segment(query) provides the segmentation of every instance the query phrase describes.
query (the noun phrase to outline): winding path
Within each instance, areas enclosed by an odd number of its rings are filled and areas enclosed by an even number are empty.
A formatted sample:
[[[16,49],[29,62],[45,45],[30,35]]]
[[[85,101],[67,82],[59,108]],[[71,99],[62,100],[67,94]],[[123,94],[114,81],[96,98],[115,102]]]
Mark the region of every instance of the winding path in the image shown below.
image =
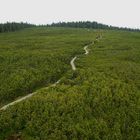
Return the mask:
[[[85,53],[86,56],[89,52],[87,49],[88,47],[88,45],[84,47]]]
[[[78,58],[76,56],[73,58],[72,59],[70,62],[73,72],[74,71],[76,70],[76,65],[75,67],[74,61]],[[84,47],[85,53],[86,56],[89,52],[88,49],[89,45],[93,45],[94,43],[93,41],[91,44],[87,45]]]
[[[10,106],[15,105],[17,103],[27,99],[38,93],[38,91],[37,91],[35,92],[34,92],[30,94],[28,94],[28,95],[16,100],[17,101],[14,101],[6,105],[4,105],[1,109],[0,107],[0,112],[1,110],[5,110]],[[74,62],[77,58],[77,56],[76,56],[73,58],[72,59],[70,62],[73,72],[74,71],[76,70],[76,66],[75,66]],[[47,87],[41,89],[47,89],[51,87],[54,87],[61,82],[60,81],[59,79],[58,81],[51,85]],[[88,49],[89,45],[95,44],[94,43],[93,41],[91,44],[87,45],[84,47],[85,52],[86,56],[89,52]]]
[[[75,67],[74,61],[78,58],[75,56],[71,61],[70,63],[72,67],[72,71],[73,69],[75,72],[76,68],[76,65]]]
[[[16,100],[17,101],[14,101],[6,105],[1,108],[0,109],[1,110],[6,110],[8,107],[13,105],[17,103],[27,99],[38,93],[38,91],[37,91],[35,92],[34,92],[30,94],[28,94],[28,95]],[[59,79],[58,81],[51,85],[47,87],[41,89],[47,89],[51,87],[54,87],[61,82],[60,81]]]

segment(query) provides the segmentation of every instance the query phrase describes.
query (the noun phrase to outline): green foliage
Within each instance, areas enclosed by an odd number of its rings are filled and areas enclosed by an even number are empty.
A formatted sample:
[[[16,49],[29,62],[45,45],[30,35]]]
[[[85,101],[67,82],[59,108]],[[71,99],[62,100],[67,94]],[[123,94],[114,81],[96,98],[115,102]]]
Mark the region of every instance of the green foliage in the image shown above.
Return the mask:
[[[31,27],[35,26],[36,25],[20,22],[22,23],[10,22],[12,23],[8,22],[7,23],[1,24],[0,25],[0,33],[7,32],[17,31],[18,30]]]
[[[77,54],[81,54],[83,52],[82,48],[85,43],[89,42],[89,38],[92,40],[95,35],[91,32],[90,35],[86,30],[82,30],[72,29],[74,30],[60,28],[54,29],[56,28],[33,28],[11,33],[4,33],[0,35],[0,106],[9,102],[21,96],[31,93],[37,89],[48,85],[48,84],[56,82],[70,67],[69,63],[72,57]]]
[[[52,23],[51,25],[47,25],[47,26],[52,27],[66,27],[81,28],[88,28],[92,29],[90,28],[97,29],[103,29],[114,30],[118,30],[133,31],[140,31],[139,29],[133,29],[129,28],[119,27],[111,26],[96,22],[84,21],[80,21],[78,22],[66,22]]]
[[[4,139],[13,134],[21,133],[23,139],[30,140],[47,140],[45,139],[54,140],[94,140],[136,140],[140,139],[140,100],[140,63],[139,59],[140,53],[139,49],[140,39],[139,41],[140,34],[132,32],[102,31],[103,35],[102,40],[91,46],[89,55],[80,55],[80,51],[78,52],[79,56],[76,62],[77,69],[76,71],[68,70],[63,74],[60,84],[55,87],[40,90],[34,97],[10,107],[6,110],[0,112],[0,139],[4,140]],[[86,33],[86,35],[90,34],[89,40],[84,36],[82,39],[82,35],[74,40],[69,39],[69,43],[77,40],[80,44],[73,47],[63,47],[61,43],[62,50],[67,50],[66,55],[70,55],[73,52],[68,50],[78,49],[76,51],[83,48],[82,44],[79,42],[85,38],[85,43],[95,38],[95,32],[90,31]],[[77,30],[70,29],[65,30],[69,34],[72,32],[77,35]],[[60,28],[50,29],[50,35],[57,32]],[[85,32],[85,30],[80,30],[80,32]],[[76,53],[74,50],[74,56]],[[63,33],[62,36],[64,38]]]

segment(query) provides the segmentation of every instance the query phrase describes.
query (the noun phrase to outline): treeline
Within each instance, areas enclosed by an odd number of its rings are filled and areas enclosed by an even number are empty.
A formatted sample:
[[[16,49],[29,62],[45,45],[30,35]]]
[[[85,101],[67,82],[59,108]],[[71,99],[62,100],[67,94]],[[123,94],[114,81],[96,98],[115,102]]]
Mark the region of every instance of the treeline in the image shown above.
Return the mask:
[[[140,29],[133,29],[129,28],[117,27],[103,24],[96,22],[84,21],[81,21],[77,22],[63,22],[53,23],[49,25],[46,26],[53,27],[66,27],[81,28],[86,28],[101,29],[105,29],[120,30],[135,31],[140,31]]]
[[[21,23],[11,22],[12,23],[9,22],[1,24],[0,25],[0,33],[7,32],[15,31],[26,28],[35,26],[35,25],[27,23],[23,23],[22,21]]]
[[[55,23],[44,25],[38,25],[40,26],[55,27],[65,27],[80,28],[84,28],[99,29],[103,29],[118,30],[134,31],[140,31],[140,29],[135,29],[124,27],[117,27],[109,25],[107,25],[100,23],[96,22],[84,21],[81,21],[77,22],[61,22]],[[0,33],[4,32],[8,32],[15,31],[22,29],[37,26],[33,24],[25,23],[21,22],[21,23],[12,22],[8,22],[6,23],[0,23]]]

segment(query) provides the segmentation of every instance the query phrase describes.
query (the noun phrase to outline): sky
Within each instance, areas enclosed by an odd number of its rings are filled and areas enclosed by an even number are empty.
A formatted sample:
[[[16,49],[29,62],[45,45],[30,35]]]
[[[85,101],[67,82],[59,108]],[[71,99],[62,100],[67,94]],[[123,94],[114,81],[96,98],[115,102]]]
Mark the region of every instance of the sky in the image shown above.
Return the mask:
[[[20,21],[36,24],[46,24],[54,22],[65,21],[97,21],[97,22],[115,26],[124,27],[136,28],[140,28],[140,0],[0,0],[0,22],[3,23],[8,21],[11,22],[13,21],[18,22],[22,22]]]

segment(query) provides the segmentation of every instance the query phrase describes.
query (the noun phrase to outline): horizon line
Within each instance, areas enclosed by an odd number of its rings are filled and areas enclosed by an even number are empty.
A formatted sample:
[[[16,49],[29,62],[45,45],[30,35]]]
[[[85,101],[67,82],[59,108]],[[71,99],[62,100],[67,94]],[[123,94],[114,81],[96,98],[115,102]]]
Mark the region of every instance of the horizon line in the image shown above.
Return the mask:
[[[13,23],[25,23],[32,24],[37,26],[44,25],[44,26],[47,25],[55,24],[60,23],[70,23],[75,22],[73,23],[78,22],[97,22],[95,23],[106,25],[110,27],[125,28],[129,29],[140,30],[140,27],[135,27],[121,26],[113,25],[100,22],[96,21],[86,20],[78,20],[76,21],[53,21],[46,23],[36,23],[25,21],[12,21],[0,22],[0,24]]]

